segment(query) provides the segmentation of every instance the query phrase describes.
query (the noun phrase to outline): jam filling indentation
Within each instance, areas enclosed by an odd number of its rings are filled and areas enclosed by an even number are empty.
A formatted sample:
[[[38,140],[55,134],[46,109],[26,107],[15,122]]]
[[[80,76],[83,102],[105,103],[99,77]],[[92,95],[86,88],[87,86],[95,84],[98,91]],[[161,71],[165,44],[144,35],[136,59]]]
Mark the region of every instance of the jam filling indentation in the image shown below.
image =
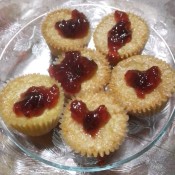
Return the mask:
[[[55,28],[59,33],[62,36],[66,38],[73,38],[71,39],[81,38],[85,37],[88,33],[89,27],[89,22],[85,15],[84,14],[79,12],[80,11],[76,10],[77,9],[73,10],[71,15],[72,19],[59,21],[55,23]]]
[[[125,75],[125,80],[128,86],[129,86],[135,89],[136,93],[139,98],[145,98],[145,95],[150,93],[156,88],[157,88],[161,81],[161,72],[158,66],[152,66],[152,67],[145,71],[133,70],[128,70]]]
[[[29,88],[26,92],[22,93],[19,101],[14,104],[13,109],[17,116],[23,116],[30,117],[39,116],[43,113],[45,109],[50,109],[54,107],[57,103],[59,98],[59,89],[55,83],[52,87],[48,88],[44,86],[38,86],[40,87],[33,86]]]
[[[55,78],[58,82],[60,82],[65,92],[69,94],[73,94],[78,93],[81,89],[81,84],[85,81],[89,79],[95,74],[97,69],[97,65],[93,60],[89,60],[89,59],[83,56],[80,55],[82,54],[78,51],[70,51],[65,53],[65,57],[61,63],[56,65],[52,64],[49,68],[49,72],[50,76]]]
[[[84,130],[87,134],[89,134],[93,137],[97,134],[100,129],[101,128],[109,121],[110,117],[110,115],[105,105],[101,105],[96,109],[93,111],[89,111],[85,103],[81,101],[75,100],[71,103],[70,112],[71,110],[71,116],[74,120],[82,125]]]
[[[107,58],[109,62],[112,67],[116,66],[119,61],[120,61],[120,57],[118,51],[119,49],[127,43],[130,42],[132,37],[131,24],[129,20],[128,15],[124,12],[123,12],[116,10],[114,14],[114,16],[116,23],[108,33],[108,49],[109,49],[108,53]]]

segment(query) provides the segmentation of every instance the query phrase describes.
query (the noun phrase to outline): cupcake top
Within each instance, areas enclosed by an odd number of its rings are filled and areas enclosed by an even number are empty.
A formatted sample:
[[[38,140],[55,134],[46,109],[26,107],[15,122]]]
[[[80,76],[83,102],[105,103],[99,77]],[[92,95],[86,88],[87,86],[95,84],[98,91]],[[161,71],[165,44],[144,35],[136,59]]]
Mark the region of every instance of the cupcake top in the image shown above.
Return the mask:
[[[158,108],[171,97],[172,94],[175,90],[175,71],[165,62],[159,59],[155,58],[151,56],[143,55],[137,55],[122,61],[113,69],[112,74],[110,85],[109,87],[115,92],[116,96],[124,106],[128,112],[135,114],[147,112],[154,110]]]
[[[50,66],[49,71],[50,75],[60,82],[63,88],[67,94],[74,95],[86,93],[91,92],[96,92],[104,88],[104,86],[108,83],[110,78],[111,72],[109,65],[107,61],[102,54],[97,51],[92,50],[88,49],[84,49],[80,51],[75,51],[67,52],[64,54],[62,58],[59,58],[57,63],[53,65]]]
[[[45,18],[42,24],[41,28],[43,36],[49,46],[56,49],[60,49],[62,51],[66,51],[78,49],[84,47],[88,42],[90,38],[90,24],[86,16],[82,13],[75,9],[74,10],[70,9],[59,9],[48,14]]]
[[[25,75],[14,79],[9,81],[1,91],[0,94],[0,102],[1,100],[0,112],[2,117],[6,123],[8,125],[12,127],[25,134],[35,136],[44,134],[50,131],[54,127],[55,127],[58,122],[58,118],[62,111],[63,106],[64,102],[64,98],[62,89],[58,83],[53,79],[46,75],[34,74],[28,74],[30,75]]]
[[[67,144],[71,146],[74,151],[83,155],[90,156],[94,156],[94,157],[107,155],[115,150],[119,148],[119,146],[123,141],[126,135],[127,129],[127,123],[128,117],[125,112],[121,106],[117,104],[116,99],[114,99],[112,95],[102,91],[98,93],[84,94],[84,96],[78,97],[70,101],[67,105],[65,109],[64,114],[60,122],[61,133],[63,138]]]
[[[104,54],[107,55],[107,58],[112,66],[114,66],[122,59],[126,58],[130,56],[135,55],[140,53],[144,47],[148,39],[149,31],[148,27],[146,23],[143,19],[136,15],[131,13],[127,13],[120,11],[116,10],[115,12],[104,17],[101,21],[97,26],[94,33],[94,42],[97,49],[98,50]]]

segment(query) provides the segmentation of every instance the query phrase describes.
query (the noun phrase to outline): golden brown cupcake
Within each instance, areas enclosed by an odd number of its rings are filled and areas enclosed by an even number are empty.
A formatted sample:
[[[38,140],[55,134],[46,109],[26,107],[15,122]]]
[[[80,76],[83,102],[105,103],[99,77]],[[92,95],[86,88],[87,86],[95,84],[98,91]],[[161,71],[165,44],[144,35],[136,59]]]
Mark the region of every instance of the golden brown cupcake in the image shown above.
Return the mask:
[[[51,51],[54,56],[56,56],[61,52],[59,51],[64,51],[77,50],[82,48],[87,45],[90,39],[91,32],[90,31],[90,25],[88,20],[86,16],[82,13],[75,9],[76,10],[68,9],[59,9],[57,10],[49,13],[45,18],[42,24],[41,28],[43,36]]]
[[[129,113],[134,115],[139,116],[151,115],[161,110],[164,105],[172,95],[175,90],[175,71],[165,62],[152,56],[142,55],[137,55],[122,61],[113,69],[111,79],[110,86],[109,86],[116,95],[116,96]]]
[[[14,79],[8,82],[5,86],[0,93],[0,99],[1,103],[0,108],[0,113],[2,118],[7,125],[27,135],[34,136],[39,136],[47,133],[57,125],[59,118],[60,114],[61,114],[64,102],[64,98],[63,94],[62,89],[58,83],[47,75],[33,74],[29,74]]]
[[[125,137],[127,132],[127,125],[128,117],[125,112],[121,106],[117,104],[116,99],[114,99],[112,95],[101,91],[102,92],[96,93],[92,93],[84,94],[84,96],[78,97],[74,99],[68,103],[65,109],[64,114],[60,122],[61,133],[63,138],[68,145],[76,152],[89,157],[92,156],[94,157],[108,155],[118,149]]]
[[[98,50],[104,54],[109,56],[109,54],[113,56],[115,60],[114,61],[112,57],[107,57],[110,62],[112,66],[114,66],[121,60],[129,57],[135,55],[140,54],[144,47],[146,42],[147,42],[149,34],[149,30],[147,25],[145,21],[143,19],[136,15],[131,13],[127,13],[119,11],[116,10],[115,12],[104,17],[101,21],[97,26],[94,33],[94,42],[97,49]]]
[[[50,66],[49,71],[51,77],[53,77],[60,82],[66,94],[73,95],[88,93],[89,91],[93,93],[103,89],[106,84],[109,83],[111,72],[110,67],[108,62],[102,54],[97,51],[88,49],[84,49],[80,51],[75,51],[67,52],[64,54],[62,58],[59,58],[56,64]]]

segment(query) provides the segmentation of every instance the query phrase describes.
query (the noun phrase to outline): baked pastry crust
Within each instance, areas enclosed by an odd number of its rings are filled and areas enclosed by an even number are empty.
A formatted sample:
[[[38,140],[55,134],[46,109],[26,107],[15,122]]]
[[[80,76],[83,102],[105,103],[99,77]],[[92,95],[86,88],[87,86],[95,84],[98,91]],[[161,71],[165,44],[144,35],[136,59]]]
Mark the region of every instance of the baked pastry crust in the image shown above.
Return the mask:
[[[64,97],[62,89],[59,84],[48,76],[47,75],[33,74],[30,74],[22,76],[9,81],[1,91],[0,94],[0,99],[1,103],[0,108],[0,112],[1,116],[6,124],[17,130],[22,133],[32,136],[37,136],[42,135],[47,133],[52,129],[58,124],[59,117],[62,111],[64,102]],[[26,91],[26,90],[32,86],[41,86],[50,87],[55,84],[59,87],[60,96],[59,94],[58,104],[56,104],[53,108],[49,109],[45,109],[45,110],[42,115],[34,117],[17,116],[13,111],[13,106],[19,99],[21,94]]]
[[[148,26],[144,20],[140,17],[136,15],[131,13],[127,13],[130,21],[131,23],[132,38],[130,42],[127,43],[118,50],[118,53],[120,57],[120,59],[124,59],[134,55],[140,54],[144,47],[148,39],[149,35],[149,30]],[[101,21],[97,26],[95,30],[93,38],[94,38],[95,47],[102,53],[106,55],[108,54],[108,38],[107,40],[108,33],[111,29],[116,23],[115,19],[114,18],[114,13],[113,13],[104,17]]]
[[[97,65],[97,70],[96,72],[90,79],[83,82],[82,81],[81,87],[81,91],[74,95],[80,95],[86,93],[90,93],[88,92],[94,93],[104,89],[105,86],[109,83],[111,75],[111,70],[108,61],[106,60],[104,55],[97,51],[86,48],[80,50],[81,56],[82,56],[94,61]],[[64,54],[61,58],[60,57],[56,63],[56,64],[60,64],[63,59],[64,59]]]
[[[86,36],[82,38],[73,39],[62,37],[55,28],[55,23],[59,21],[72,19],[71,18],[71,14],[72,10],[70,9],[60,9],[49,13],[45,18],[42,23],[41,29],[42,33],[43,36],[51,51],[54,56],[57,56],[60,52],[64,51],[77,50],[82,48],[86,46],[88,43],[90,39],[91,34],[90,27],[88,32],[87,36]]]
[[[133,56],[127,59],[122,61],[114,68],[112,72],[111,81],[109,87],[115,94],[117,98],[129,113],[134,115],[139,116],[151,115],[161,110],[162,108],[175,91],[175,71],[171,68],[169,64],[168,64],[162,60],[159,59],[152,56],[142,55],[136,55],[138,56]],[[127,85],[124,77],[126,72],[129,70],[138,70],[143,71],[147,70],[153,66],[158,66],[161,72],[161,81],[157,88],[156,88],[150,93],[145,95],[145,98],[139,98],[133,88]]]
[[[78,97],[77,96],[76,100],[82,100],[87,106],[89,110],[94,110],[100,106],[102,104],[106,106],[108,111],[110,115],[111,116],[109,120],[105,125],[105,126],[100,129],[95,137],[93,137],[89,134],[85,133],[83,129],[83,126],[75,121],[71,116],[70,105],[72,101],[70,101],[67,105],[65,109],[64,114],[60,122],[61,133],[63,138],[68,145],[77,153],[80,153],[81,155],[85,155],[89,157],[91,156],[95,157],[99,156],[103,157],[104,155],[108,155],[116,150],[117,150],[124,140],[125,137],[127,132],[128,118],[128,117],[122,107],[119,105],[117,103],[111,94],[104,92],[101,92],[97,93],[92,93],[84,94],[84,96]]]

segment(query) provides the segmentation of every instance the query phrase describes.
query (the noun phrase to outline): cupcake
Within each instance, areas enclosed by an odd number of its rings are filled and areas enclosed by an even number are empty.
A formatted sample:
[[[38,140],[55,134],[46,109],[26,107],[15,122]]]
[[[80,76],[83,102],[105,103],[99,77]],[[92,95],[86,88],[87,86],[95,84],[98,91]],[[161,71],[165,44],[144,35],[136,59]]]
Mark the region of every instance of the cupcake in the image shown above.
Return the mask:
[[[64,100],[62,89],[58,83],[53,79],[46,75],[34,74],[28,74],[14,79],[8,82],[0,92],[0,99],[1,103],[0,108],[0,113],[2,118],[7,125],[11,127],[24,134],[31,136],[38,136],[43,135],[47,133],[53,129],[57,124],[61,113],[63,108]]]
[[[61,135],[65,142],[77,153],[79,153],[84,156],[93,157],[108,155],[118,149],[121,144],[125,138],[127,131],[127,125],[128,117],[125,112],[121,106],[117,104],[116,99],[110,94],[102,91],[98,93],[87,93],[80,97],[77,97],[69,102],[65,108],[63,117],[61,118],[60,123]]]
[[[104,87],[109,81],[111,73],[110,67],[107,61],[103,55],[97,51],[88,49],[84,49],[80,51],[73,51],[65,52],[65,53],[62,58],[58,59],[57,63],[50,66],[49,69],[50,76],[53,77],[60,82],[66,94],[71,95],[77,95],[87,93],[90,91],[95,93],[96,92],[103,89]]]
[[[149,30],[147,25],[145,21],[143,19],[136,15],[131,13],[127,13],[120,11],[116,10],[115,12],[104,17],[101,21],[97,26],[94,33],[94,42],[97,49],[98,50],[105,55],[109,62],[110,62],[111,66],[115,66],[120,60],[127,58],[134,55],[140,54],[144,47],[148,39],[149,34]]]
[[[60,52],[74,50],[82,48],[87,45],[90,39],[91,32],[90,31],[90,24],[86,16],[82,13],[75,9],[74,10],[68,9],[59,9],[48,14],[45,18],[42,24],[41,28],[43,36],[50,49],[52,54],[56,57]]]
[[[131,114],[137,116],[142,116],[151,115],[161,110],[168,100],[171,97],[175,90],[175,71],[165,62],[152,56],[142,55],[136,55],[138,56],[133,56],[127,59],[122,61],[114,68],[112,72],[111,81],[109,86],[116,95],[116,96],[120,101],[127,111]]]

